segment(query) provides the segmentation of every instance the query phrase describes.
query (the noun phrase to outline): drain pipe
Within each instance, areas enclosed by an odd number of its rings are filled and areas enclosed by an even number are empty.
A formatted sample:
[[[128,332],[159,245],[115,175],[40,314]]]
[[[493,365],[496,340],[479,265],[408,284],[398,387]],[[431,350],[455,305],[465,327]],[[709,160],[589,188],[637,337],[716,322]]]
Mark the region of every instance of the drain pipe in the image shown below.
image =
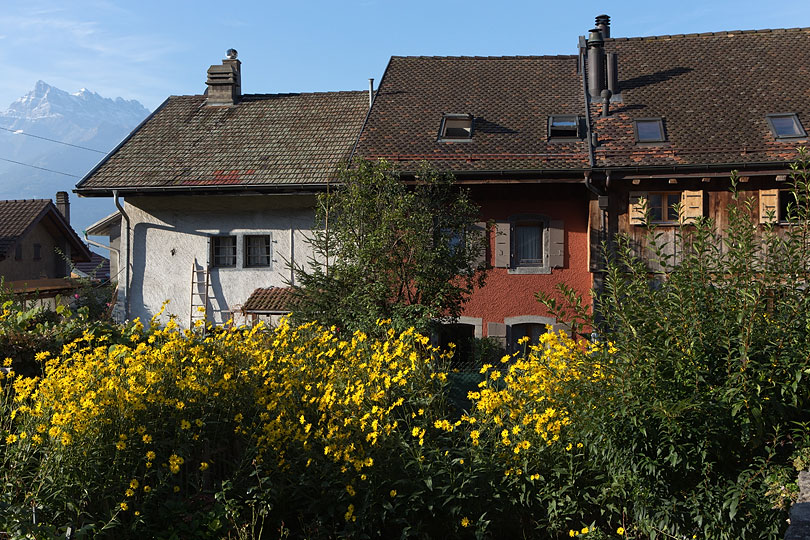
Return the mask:
[[[109,251],[116,254],[116,261],[120,273],[120,251],[116,248],[106,245],[100,243],[89,239],[85,229],[83,232],[84,239],[87,244],[95,246]]]
[[[124,219],[126,226],[126,233],[125,242],[126,250],[125,273],[125,312],[124,316],[125,320],[129,320],[130,312],[130,250],[130,219],[120,202],[118,190],[113,190],[114,203]],[[120,256],[119,258],[119,265],[120,263]]]

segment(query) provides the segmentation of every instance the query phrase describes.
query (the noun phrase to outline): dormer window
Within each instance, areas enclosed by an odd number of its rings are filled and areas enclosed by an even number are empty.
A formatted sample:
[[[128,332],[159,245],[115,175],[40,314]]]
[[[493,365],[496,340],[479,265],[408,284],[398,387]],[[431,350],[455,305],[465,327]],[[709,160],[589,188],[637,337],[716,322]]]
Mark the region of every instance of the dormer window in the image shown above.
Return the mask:
[[[548,140],[576,140],[581,138],[580,123],[580,117],[576,115],[551,115],[548,120]]]
[[[442,120],[439,136],[439,141],[458,142],[471,140],[473,133],[473,116],[470,114],[444,114]]]
[[[666,141],[664,130],[663,122],[661,118],[647,118],[643,119],[638,119],[634,120],[634,130],[637,143],[662,142]]]
[[[766,116],[769,126],[774,137],[778,139],[795,138],[801,138],[807,136],[805,131],[800,121],[795,113],[786,113],[782,114],[770,114]]]

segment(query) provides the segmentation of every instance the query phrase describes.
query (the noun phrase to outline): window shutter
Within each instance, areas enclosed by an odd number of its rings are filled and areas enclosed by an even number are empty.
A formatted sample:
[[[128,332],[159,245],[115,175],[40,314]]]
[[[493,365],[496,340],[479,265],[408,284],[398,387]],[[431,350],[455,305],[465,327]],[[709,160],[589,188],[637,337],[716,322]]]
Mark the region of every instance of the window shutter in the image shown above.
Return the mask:
[[[760,223],[775,223],[778,219],[778,189],[759,190],[759,219]]]
[[[696,219],[704,216],[704,204],[703,206],[704,196],[702,190],[693,191],[685,190],[681,196],[681,212],[680,219],[682,224],[690,224],[694,223]]]
[[[559,220],[552,220],[549,224],[549,266],[552,268],[562,268],[564,265],[564,244],[565,234],[563,221]]]
[[[629,197],[629,207],[628,207],[630,222],[631,225],[643,225],[646,223],[645,216],[647,193],[645,192],[630,192]]]
[[[486,266],[487,262],[487,251],[489,244],[489,237],[486,222],[477,222],[472,226],[472,230],[476,232],[476,235],[480,235],[484,240],[484,244],[478,252],[473,262],[473,264],[476,268]]]
[[[495,267],[500,268],[506,268],[510,267],[510,251],[511,239],[510,234],[511,224],[508,222],[497,222],[496,225],[495,254]]]

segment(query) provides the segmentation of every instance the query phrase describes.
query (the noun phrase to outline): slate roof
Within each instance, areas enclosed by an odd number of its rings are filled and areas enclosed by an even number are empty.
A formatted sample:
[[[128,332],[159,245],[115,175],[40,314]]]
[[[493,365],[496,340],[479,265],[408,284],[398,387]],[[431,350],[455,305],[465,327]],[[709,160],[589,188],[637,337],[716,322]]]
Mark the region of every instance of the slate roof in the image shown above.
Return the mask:
[[[600,118],[601,104],[592,105],[593,128],[598,134],[600,144],[595,153],[597,167],[676,165],[783,163],[796,157],[795,147],[808,143],[808,139],[775,139],[768,126],[766,114],[796,112],[806,131],[810,126],[810,28],[781,30],[735,31],[637,38],[614,38],[605,40],[605,51],[618,53],[618,70],[623,103],[612,104],[609,118]],[[663,117],[668,141],[663,144],[638,145],[635,141],[632,118]]]
[[[72,246],[71,254],[74,261],[89,260],[90,254],[88,249],[76,234],[50,199],[35,199],[33,200],[0,200],[0,259],[6,257],[14,248],[18,240],[25,236],[37,223],[47,218],[49,224],[53,230],[68,238]]]
[[[810,28],[779,30],[735,31],[685,35],[606,39],[605,51],[617,53],[622,102],[612,104],[609,118],[601,118],[602,103],[591,103],[589,114],[600,143],[595,149],[595,167],[730,167],[755,165],[782,166],[796,157],[796,146],[808,143],[808,139],[774,139],[766,120],[767,113],[797,113],[806,131],[810,131]],[[470,172],[560,173],[580,171],[589,167],[586,142],[560,144],[547,141],[547,120],[551,114],[586,114],[582,78],[575,55],[550,57],[392,57],[356,149],[358,155],[369,158],[386,157],[403,170],[414,170],[416,161],[426,160],[440,169],[453,171],[461,177]],[[476,117],[472,142],[438,142],[442,113],[470,113]],[[636,144],[633,128],[633,118],[663,117],[668,140],[662,144]]]
[[[471,57],[395,57],[391,60],[381,81],[369,118],[359,139],[357,155],[367,158],[385,158],[396,163],[402,170],[414,170],[422,159],[443,170],[464,171],[537,170],[544,169],[585,169],[588,165],[588,151],[585,142],[547,143],[547,116],[554,114],[585,114],[577,56]],[[472,142],[438,142],[443,113],[474,115]]]
[[[1,200],[0,205],[0,257],[4,257],[15,244],[17,239],[25,234],[32,225],[41,218],[51,201],[47,200]]]
[[[267,288],[259,288],[254,291],[242,307],[242,311],[248,313],[287,313],[291,311],[291,307],[294,302],[293,290],[289,287],[271,287]]]
[[[123,194],[134,190],[147,191],[221,189],[246,189],[323,184],[332,179],[341,160],[348,158],[368,109],[368,93],[357,92],[244,95],[236,106],[205,106],[206,96],[172,96],[77,185],[76,192],[82,195],[110,196],[112,189],[120,189]]]
[[[91,278],[102,281],[109,281],[110,277],[110,260],[107,258],[92,251],[90,261],[80,262],[75,265],[76,270]]]

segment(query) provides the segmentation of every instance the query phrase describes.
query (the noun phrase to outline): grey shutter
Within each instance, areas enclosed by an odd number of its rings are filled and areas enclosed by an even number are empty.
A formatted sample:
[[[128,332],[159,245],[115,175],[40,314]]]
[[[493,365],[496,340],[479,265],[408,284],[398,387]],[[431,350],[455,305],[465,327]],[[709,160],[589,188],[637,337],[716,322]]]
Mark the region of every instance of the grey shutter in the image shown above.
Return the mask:
[[[487,267],[487,252],[489,245],[489,237],[486,222],[476,222],[472,227],[472,229],[475,233],[475,238],[483,243],[482,245],[475,244],[476,248],[480,247],[473,261],[474,267],[479,268]]]
[[[562,268],[564,265],[564,258],[565,250],[564,241],[565,237],[564,222],[560,220],[552,220],[549,224],[549,266],[552,268]]]
[[[511,241],[510,234],[511,224],[508,222],[496,222],[496,228],[495,251],[495,267],[500,268],[506,268],[510,267],[510,249]]]

